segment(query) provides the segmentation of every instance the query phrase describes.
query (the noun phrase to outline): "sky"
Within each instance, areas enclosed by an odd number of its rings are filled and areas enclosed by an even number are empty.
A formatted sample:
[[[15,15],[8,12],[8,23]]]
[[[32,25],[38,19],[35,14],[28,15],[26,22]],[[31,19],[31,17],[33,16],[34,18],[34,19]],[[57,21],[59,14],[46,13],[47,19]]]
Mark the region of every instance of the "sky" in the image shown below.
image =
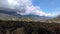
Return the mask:
[[[0,7],[8,8],[12,9],[16,9],[20,11],[19,12],[17,11],[16,10],[17,14],[26,15],[32,14],[33,15],[46,16],[50,16],[51,17],[56,16],[60,14],[60,0],[0,0]]]
[[[54,14],[55,15],[60,14],[60,0],[33,0],[33,5],[35,6],[39,6],[44,12]]]

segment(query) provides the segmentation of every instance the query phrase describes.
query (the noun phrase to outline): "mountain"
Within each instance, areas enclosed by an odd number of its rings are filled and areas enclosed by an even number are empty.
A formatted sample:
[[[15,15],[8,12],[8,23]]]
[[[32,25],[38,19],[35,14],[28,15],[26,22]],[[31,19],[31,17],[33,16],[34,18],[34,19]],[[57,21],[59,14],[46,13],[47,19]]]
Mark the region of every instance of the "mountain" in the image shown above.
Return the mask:
[[[60,23],[60,15],[56,17],[55,18],[46,20],[46,22],[55,23]]]
[[[8,18],[12,19],[10,18],[14,19],[12,18],[17,19],[18,19],[18,20],[27,18],[30,19],[38,21],[42,21],[52,18],[50,17],[43,16],[33,15],[23,15],[17,14],[17,11],[19,10],[14,9],[4,8],[0,8],[0,19],[10,19]]]
[[[52,20],[59,22],[60,22],[60,15],[57,16],[57,17]]]
[[[36,21],[44,21],[51,18],[51,17],[42,16],[34,15],[22,15],[22,18],[26,18],[26,17]]]
[[[0,8],[0,19],[5,20],[19,20],[21,19],[17,16],[21,16],[16,13],[17,10],[18,12],[18,10],[6,8]]]
[[[13,16],[20,17],[22,15],[16,13],[20,11],[17,10],[15,9],[4,8],[0,8],[0,13],[5,14],[12,15]]]

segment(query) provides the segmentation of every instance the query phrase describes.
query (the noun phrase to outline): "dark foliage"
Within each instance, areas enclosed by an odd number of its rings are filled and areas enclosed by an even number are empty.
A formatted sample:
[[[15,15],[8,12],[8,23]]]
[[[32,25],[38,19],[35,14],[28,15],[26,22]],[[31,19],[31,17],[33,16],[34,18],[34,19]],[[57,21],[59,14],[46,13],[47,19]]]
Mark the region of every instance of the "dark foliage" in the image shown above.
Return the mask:
[[[60,25],[59,23],[47,23],[39,22],[29,21],[31,22],[23,21],[4,21],[0,20],[0,31],[1,33],[0,34],[6,34],[8,29],[9,33],[9,34],[13,34],[13,33],[16,29],[21,28],[23,27],[24,29],[23,30],[24,32],[22,33],[27,34],[60,34]],[[57,27],[58,25],[59,27]]]

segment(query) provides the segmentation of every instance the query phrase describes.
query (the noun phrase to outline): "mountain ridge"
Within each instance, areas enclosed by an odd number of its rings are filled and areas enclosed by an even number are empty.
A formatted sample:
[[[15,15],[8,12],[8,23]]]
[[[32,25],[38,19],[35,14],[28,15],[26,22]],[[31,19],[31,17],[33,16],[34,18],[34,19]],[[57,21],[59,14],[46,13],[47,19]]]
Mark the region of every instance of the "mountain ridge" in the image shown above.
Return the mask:
[[[0,7],[0,14],[4,14],[6,15],[6,13],[8,17],[8,14],[11,18],[13,16],[21,19],[22,18],[30,18],[34,20],[39,21],[43,20],[50,19],[50,17],[43,16],[33,15],[21,15],[16,13],[16,11],[19,11],[14,9],[9,9],[9,10],[6,8],[7,9],[3,8],[1,9]],[[3,15],[0,15],[1,16]]]

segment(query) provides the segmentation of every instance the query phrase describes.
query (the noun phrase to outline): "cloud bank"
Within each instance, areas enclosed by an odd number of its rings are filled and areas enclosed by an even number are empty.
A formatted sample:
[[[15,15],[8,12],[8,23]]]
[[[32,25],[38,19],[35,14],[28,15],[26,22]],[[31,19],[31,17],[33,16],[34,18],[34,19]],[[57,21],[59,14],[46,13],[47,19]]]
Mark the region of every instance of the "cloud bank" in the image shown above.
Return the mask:
[[[32,4],[32,0],[0,0],[0,7],[11,8],[12,9],[16,9],[20,11],[16,13],[18,14],[25,15],[33,14],[33,15],[46,16],[54,16],[49,13],[46,13],[42,11],[42,10],[39,6],[35,6]]]

